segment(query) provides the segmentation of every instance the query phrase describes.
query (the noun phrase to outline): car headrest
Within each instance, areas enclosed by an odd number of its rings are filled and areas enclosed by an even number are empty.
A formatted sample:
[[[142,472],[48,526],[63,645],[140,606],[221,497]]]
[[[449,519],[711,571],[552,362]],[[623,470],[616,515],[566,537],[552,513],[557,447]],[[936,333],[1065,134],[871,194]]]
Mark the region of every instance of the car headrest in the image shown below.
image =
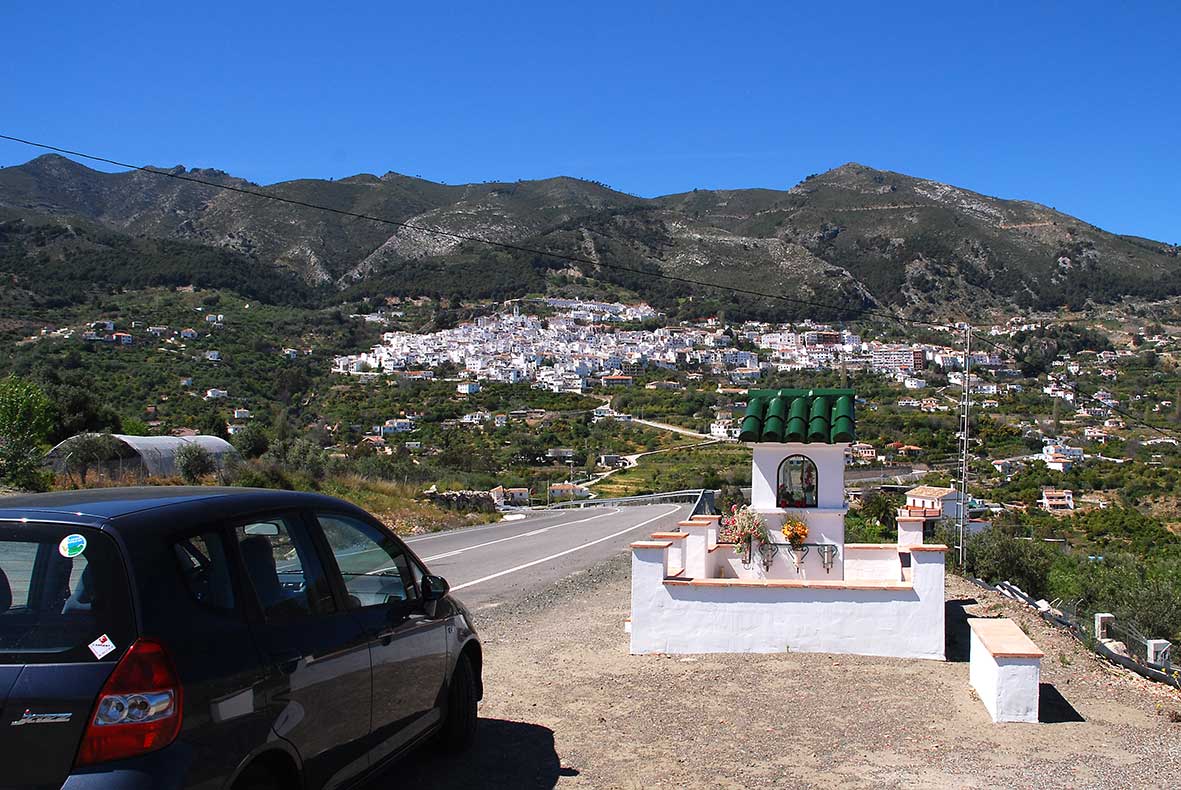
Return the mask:
[[[94,595],[91,566],[89,564],[83,569],[78,583],[70,596],[63,605],[62,614],[66,614],[91,611],[94,600]]]
[[[282,596],[282,588],[278,575],[271,543],[265,536],[255,535],[243,538],[240,542],[242,556],[247,572],[264,607],[270,606]]]

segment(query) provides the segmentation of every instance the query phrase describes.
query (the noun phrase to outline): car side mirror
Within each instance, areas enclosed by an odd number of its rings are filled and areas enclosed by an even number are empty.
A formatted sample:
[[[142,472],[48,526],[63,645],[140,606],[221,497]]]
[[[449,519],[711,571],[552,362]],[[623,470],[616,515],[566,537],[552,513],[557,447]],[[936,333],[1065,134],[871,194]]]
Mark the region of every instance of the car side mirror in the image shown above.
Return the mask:
[[[421,583],[423,600],[428,603],[440,600],[449,592],[450,587],[447,581],[443,577],[428,574],[423,576]]]

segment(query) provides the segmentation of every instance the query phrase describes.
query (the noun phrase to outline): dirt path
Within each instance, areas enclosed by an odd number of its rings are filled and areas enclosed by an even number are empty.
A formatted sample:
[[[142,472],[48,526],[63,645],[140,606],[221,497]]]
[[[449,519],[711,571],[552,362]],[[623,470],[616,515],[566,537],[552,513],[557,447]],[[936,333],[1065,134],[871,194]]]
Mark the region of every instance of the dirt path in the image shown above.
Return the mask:
[[[630,605],[627,554],[496,613],[481,629],[486,642],[486,686],[479,747],[464,760],[422,755],[398,772],[413,787],[417,777],[434,787],[575,788],[719,787],[832,788],[1121,788],[1174,785],[1181,777],[1181,724],[1171,723],[1167,713],[1181,710],[1181,696],[1110,666],[1014,603],[955,578],[948,582],[949,662],[935,662],[813,654],[668,656],[629,656],[623,624]],[[1008,615],[1024,626],[1046,654],[1043,667],[1042,725],[994,725],[968,687],[966,615]]]
[[[640,459],[650,456],[706,446],[719,443],[720,439],[709,439],[711,440],[680,445],[623,456],[626,465],[609,470],[583,483],[588,487],[592,486],[620,471],[638,466]]]

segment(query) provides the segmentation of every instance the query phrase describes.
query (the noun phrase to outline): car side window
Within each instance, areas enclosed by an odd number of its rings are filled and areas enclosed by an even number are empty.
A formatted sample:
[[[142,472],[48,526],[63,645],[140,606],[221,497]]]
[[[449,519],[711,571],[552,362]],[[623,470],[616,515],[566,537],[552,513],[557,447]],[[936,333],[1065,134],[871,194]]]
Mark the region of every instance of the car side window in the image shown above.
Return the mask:
[[[316,517],[342,577],[347,594],[350,609],[387,604],[391,602],[418,603],[420,574],[402,546],[392,535],[359,519],[337,514],[318,513]]]
[[[228,557],[222,534],[216,531],[208,531],[181,539],[172,546],[181,576],[191,596],[199,603],[207,607],[222,611],[231,611],[236,607]]]
[[[268,619],[283,619],[327,613],[336,610],[330,589],[308,534],[299,518],[289,515],[275,515],[251,520],[236,526],[235,532],[246,574]]]

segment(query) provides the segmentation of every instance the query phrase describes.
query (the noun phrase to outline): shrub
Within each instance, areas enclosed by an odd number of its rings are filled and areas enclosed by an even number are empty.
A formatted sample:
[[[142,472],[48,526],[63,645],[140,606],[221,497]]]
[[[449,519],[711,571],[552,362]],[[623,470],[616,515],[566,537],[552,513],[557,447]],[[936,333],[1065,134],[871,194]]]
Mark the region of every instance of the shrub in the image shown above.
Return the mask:
[[[269,441],[264,430],[255,423],[250,423],[231,437],[231,442],[243,458],[249,459],[256,458],[264,454],[269,449]]]
[[[213,473],[217,470],[217,465],[211,453],[204,447],[195,443],[187,443],[177,450],[175,461],[177,472],[187,484],[196,484],[204,477]]]
[[[1078,609],[1080,616],[1088,618],[1098,611],[1110,611],[1118,620],[1131,624],[1148,637],[1175,638],[1181,633],[1181,560],[1176,557],[1160,557],[1144,560],[1132,554],[1111,554],[1100,557],[1065,556],[1056,561],[1048,576],[1049,594],[1062,599]]]
[[[232,485],[242,487],[293,490],[297,488],[294,482],[277,464],[257,460],[234,463],[230,468]]]
[[[868,520],[850,513],[845,517],[845,542],[849,544],[868,544],[892,542],[897,540],[896,532],[888,528],[877,520]]]
[[[1037,598],[1044,597],[1048,592],[1047,580],[1052,566],[1061,555],[1056,547],[1038,540],[1017,538],[996,527],[989,527],[968,538],[966,542],[967,571],[992,583],[1006,581],[1015,584],[1032,597]]]
[[[299,438],[276,442],[261,456],[261,460],[278,465],[288,472],[298,472],[314,479],[322,478],[325,470],[326,455],[322,448],[307,439]]]

